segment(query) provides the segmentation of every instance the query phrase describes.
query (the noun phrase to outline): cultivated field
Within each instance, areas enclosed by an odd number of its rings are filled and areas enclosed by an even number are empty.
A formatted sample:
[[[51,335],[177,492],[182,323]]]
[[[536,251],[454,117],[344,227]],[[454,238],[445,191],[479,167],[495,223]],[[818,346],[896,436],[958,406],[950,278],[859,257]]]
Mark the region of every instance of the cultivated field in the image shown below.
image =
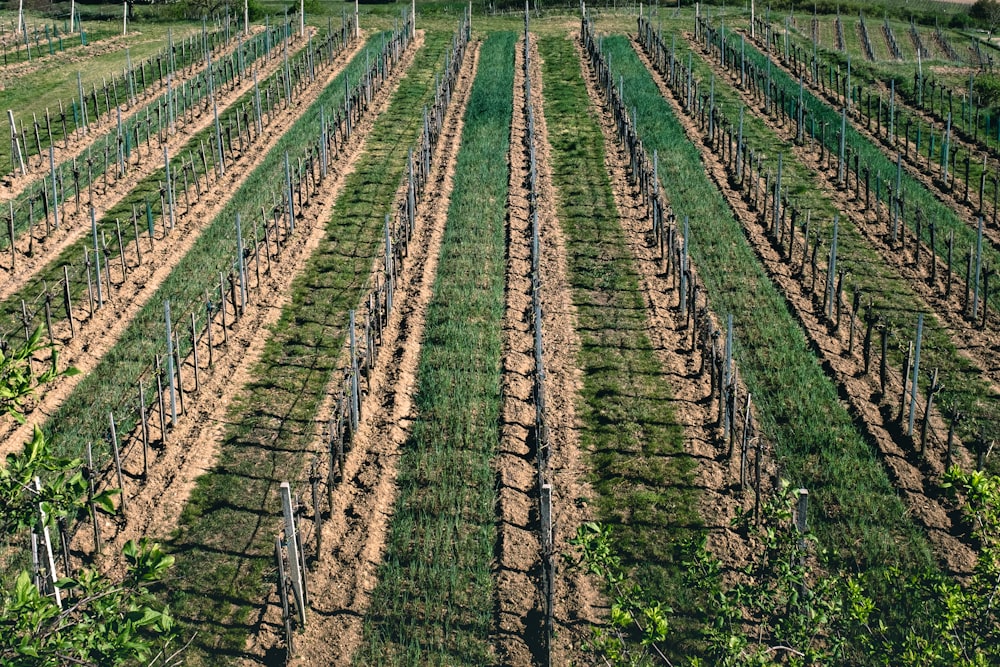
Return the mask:
[[[142,537],[160,543],[167,564],[140,584],[152,611],[110,610],[139,641],[172,640],[153,664],[323,665],[778,664],[989,664],[1000,656],[1000,619],[987,601],[999,590],[996,440],[1000,434],[1000,109],[985,94],[993,48],[957,30],[862,14],[782,14],[720,7],[517,9],[431,2],[319,10],[243,21],[242,12],[190,23],[86,21],[75,30],[50,16],[0,17],[0,97],[9,109],[10,140],[0,146],[0,362],[29,340],[24,369],[46,381],[19,406],[0,392],[2,451],[10,456],[0,493],[26,514],[0,518],[4,614],[23,609],[29,584],[56,618],[74,621],[103,596],[82,592],[85,569],[126,585],[145,557],[128,556]],[[64,664],[66,645],[47,663],[0,623],[4,665]],[[105,646],[74,653],[79,664],[134,664]],[[38,426],[47,448],[21,454]],[[60,635],[39,621],[31,641]],[[0,380],[16,389],[19,376],[1,366]],[[174,623],[155,625],[166,605]]]

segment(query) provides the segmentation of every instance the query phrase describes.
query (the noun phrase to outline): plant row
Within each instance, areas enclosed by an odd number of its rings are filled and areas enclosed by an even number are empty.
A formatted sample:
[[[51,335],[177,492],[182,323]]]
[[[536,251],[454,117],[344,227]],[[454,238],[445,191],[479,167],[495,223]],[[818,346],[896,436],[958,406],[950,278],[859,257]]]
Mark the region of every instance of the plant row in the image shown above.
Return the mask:
[[[9,253],[11,273],[16,273],[17,254],[32,255],[40,231],[42,239],[68,222],[67,210],[70,202],[75,202],[75,214],[81,210],[81,194],[86,195],[88,206],[95,205],[95,187],[100,195],[102,176],[104,192],[111,181],[131,178],[178,129],[207,113],[218,115],[215,93],[227,87],[234,89],[241,84],[260,59],[271,59],[277,46],[285,45],[285,70],[281,75],[288,80],[301,79],[306,64],[296,60],[296,72],[289,71],[287,42],[278,39],[279,34],[288,33],[287,25],[258,33],[227,56],[215,61],[205,52],[205,68],[174,89],[168,80],[166,90],[143,109],[125,120],[119,115],[116,127],[96,138],[88,145],[85,153],[56,165],[53,147],[49,148],[48,159],[40,158],[40,167],[47,163],[47,173],[24,189],[10,204],[5,238],[0,247]],[[322,56],[331,58],[342,40],[329,35],[323,42]],[[210,147],[217,156],[220,149],[221,134],[218,130],[208,138],[217,145]],[[279,95],[287,95],[287,84],[281,80]],[[267,110],[271,107],[271,94],[265,87]],[[20,238],[27,233],[27,241]]]

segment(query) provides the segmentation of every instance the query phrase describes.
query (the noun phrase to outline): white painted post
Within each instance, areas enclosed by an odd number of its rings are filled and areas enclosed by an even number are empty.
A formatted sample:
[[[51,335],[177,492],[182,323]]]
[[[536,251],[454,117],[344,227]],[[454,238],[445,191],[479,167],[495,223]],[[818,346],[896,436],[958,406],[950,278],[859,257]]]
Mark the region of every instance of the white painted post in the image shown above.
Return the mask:
[[[49,529],[45,522],[45,513],[40,502],[39,510],[46,552],[49,574],[53,586],[54,596],[58,607],[62,609],[61,591],[55,585],[58,579],[55,567],[55,560],[53,554]],[[40,478],[37,475],[34,479],[35,490],[40,496],[41,492]]]
[[[289,574],[292,581],[293,593],[295,597],[300,623],[304,625],[306,621],[305,614],[304,594],[300,569],[294,517],[292,511],[290,487],[289,482],[281,482],[280,491],[285,522],[285,537],[288,553]]]
[[[249,0],[244,0],[244,32],[248,37],[250,33],[249,26],[248,1]]]
[[[123,36],[127,36],[127,15],[128,7],[127,0],[123,1]]]
[[[74,32],[75,10],[75,0],[71,0],[69,32],[72,33]]]
[[[174,368],[174,363],[171,315],[169,298],[164,303],[165,313],[167,352],[167,369],[169,384],[171,415],[171,425],[176,427],[177,423],[176,392]]]

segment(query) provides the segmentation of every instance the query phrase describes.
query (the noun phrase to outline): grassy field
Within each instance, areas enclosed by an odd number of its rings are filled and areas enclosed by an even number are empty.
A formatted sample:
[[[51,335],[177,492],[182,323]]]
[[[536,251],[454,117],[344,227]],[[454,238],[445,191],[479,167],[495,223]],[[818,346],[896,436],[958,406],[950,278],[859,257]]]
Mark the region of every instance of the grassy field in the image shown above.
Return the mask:
[[[687,596],[677,580],[677,548],[701,524],[692,480],[693,460],[685,453],[683,435],[671,404],[672,389],[647,333],[649,323],[636,269],[624,237],[604,160],[605,151],[602,133],[581,75],[581,65],[572,43],[563,35],[544,36],[539,41],[545,95],[544,108],[549,138],[559,220],[566,238],[570,287],[577,312],[581,349],[578,361],[582,374],[582,391],[577,400],[579,417],[582,421],[581,445],[588,454],[599,517],[614,528],[624,562],[636,570],[635,578],[682,610]]]
[[[497,664],[489,640],[493,627],[494,597],[492,571],[496,540],[496,473],[492,464],[498,449],[505,255],[505,221],[509,171],[507,162],[512,110],[515,33],[492,33],[481,47],[479,66],[467,109],[444,239],[419,362],[413,431],[404,447],[397,480],[399,493],[392,515],[389,541],[364,625],[364,641],[353,663],[391,665]]]
[[[200,479],[167,547],[178,559],[168,584],[168,598],[179,617],[199,630],[196,645],[186,664],[215,664],[240,655],[248,631],[247,620],[274,583],[263,579],[273,566],[273,541],[281,509],[277,491],[279,481],[298,478],[304,464],[306,448],[312,440],[317,412],[342,350],[350,309],[356,307],[364,291],[374,258],[380,253],[382,222],[390,208],[405,167],[408,147],[414,143],[419,131],[421,109],[433,93],[434,74],[452,37],[449,33],[430,33],[393,97],[389,109],[380,116],[368,138],[365,153],[347,181],[327,226],[327,234],[291,288],[292,299],[271,331],[261,360],[252,371],[253,380],[241,389],[232,406],[215,468]],[[318,116],[310,113],[307,122],[315,122]],[[335,82],[327,90],[344,89]]]
[[[773,441],[784,476],[811,491],[810,522],[822,544],[836,555],[842,564],[864,570],[891,564],[926,565],[931,562],[928,547],[897,496],[870,444],[857,432],[831,381],[826,377],[781,294],[769,280],[742,233],[741,226],[704,170],[697,148],[688,141],[679,123],[624,36],[605,37],[604,48],[612,56],[614,73],[623,77],[625,102],[636,109],[638,128],[647,150],[659,149],[661,183],[678,216],[691,216],[692,255],[717,313],[733,313],[736,331],[736,359],[756,405],[763,432]]]

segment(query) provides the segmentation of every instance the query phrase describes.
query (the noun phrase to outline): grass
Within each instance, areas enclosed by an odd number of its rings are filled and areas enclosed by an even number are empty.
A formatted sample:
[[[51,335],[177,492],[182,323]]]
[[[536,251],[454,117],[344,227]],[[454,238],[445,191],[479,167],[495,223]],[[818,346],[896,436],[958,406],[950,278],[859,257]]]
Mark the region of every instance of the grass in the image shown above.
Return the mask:
[[[861,290],[890,328],[890,367],[901,369],[906,347],[915,337],[917,313],[927,311],[926,305],[913,289],[909,281],[900,275],[868,241],[861,231],[849,217],[842,215],[838,236],[838,263],[849,272],[844,287],[848,302],[855,291]],[[983,371],[959,352],[948,328],[931,313],[925,318],[921,365],[924,370],[919,384],[926,390],[932,369],[940,369],[940,381],[945,386],[936,402],[967,415],[978,415],[987,421],[1000,419],[1000,399],[983,376]],[[766,126],[754,112],[756,107],[748,107],[744,117],[744,133],[748,146],[764,157],[765,171],[776,173],[777,155],[782,153],[782,182],[792,195],[793,205],[801,211],[811,211],[810,235],[817,233],[826,241],[824,248],[828,252],[834,215],[842,213],[830,199],[827,178],[802,164],[794,156],[791,142]],[[715,79],[716,105],[733,126],[737,126],[742,103],[738,93],[722,76]],[[697,78],[707,82],[713,73],[713,66],[695,49],[694,68]],[[823,279],[816,284],[822,289]],[[801,239],[801,229],[795,233]],[[938,433],[942,441],[946,434]]]
[[[490,645],[495,600],[492,571],[496,540],[496,480],[492,462],[498,450],[505,257],[505,219],[509,175],[508,158],[513,98],[515,32],[491,33],[481,48],[478,71],[468,105],[433,297],[428,307],[426,327],[417,376],[416,417],[411,435],[404,446],[398,474],[399,493],[392,515],[386,553],[364,622],[364,640],[353,664],[408,665],[497,664]]]
[[[683,431],[674,412],[671,387],[647,333],[649,323],[636,269],[625,241],[604,160],[605,149],[602,133],[581,75],[581,65],[571,42],[563,36],[546,36],[539,40],[545,98],[544,102],[559,220],[566,238],[570,287],[577,312],[581,349],[577,363],[582,371],[582,390],[577,402],[582,424],[581,445],[588,453],[600,519],[614,527],[624,564],[635,568],[635,579],[680,608],[686,596],[678,578],[677,549],[701,523],[697,510],[697,495],[692,486],[694,462],[684,451]]]
[[[69,246],[38,272],[22,288],[0,303],[0,332],[10,332],[22,329],[21,300],[41,309],[35,316],[40,324],[45,310],[37,301],[48,285],[59,285],[63,277],[63,266],[69,266],[70,294],[79,314],[85,306],[87,297],[87,271],[83,263],[84,247],[93,251],[93,235],[88,233]],[[165,183],[165,169],[159,167],[135,184],[123,198],[106,210],[97,221],[98,234],[105,233],[110,242],[106,260],[120,273],[120,254],[117,247],[116,221],[122,221],[122,240],[127,256],[132,256],[136,228],[131,224],[134,206],[138,213],[139,221],[138,230],[144,246],[149,234],[146,210],[148,204],[154,225],[162,225],[169,213],[165,200],[161,200],[159,193],[161,184]],[[210,172],[217,161],[217,151],[211,148],[215,138],[215,124],[211,123],[190,138],[185,146],[170,159],[171,174],[176,184],[175,213],[184,204],[182,164],[192,163],[196,177],[201,178],[205,171],[198,150],[204,141]],[[220,127],[236,126],[236,117],[247,108],[253,109],[254,91],[250,90],[228,106],[219,110]],[[278,83],[285,71],[281,68],[260,83],[261,93],[273,83]],[[303,72],[294,66],[307,58],[303,52],[291,60],[294,82]],[[53,307],[53,324],[61,322],[65,319],[65,309]],[[283,86],[275,85],[278,97],[283,98]],[[236,149],[234,145],[228,153],[229,160]],[[280,106],[281,98],[273,101],[273,106]],[[60,294],[56,294],[56,303],[61,305]],[[247,146],[248,151],[254,150],[252,146]],[[372,41],[370,49],[376,48]]]
[[[755,402],[762,431],[772,443],[783,475],[796,485],[808,488],[815,502],[810,504],[810,523],[823,545],[832,551],[842,565],[861,570],[895,564],[924,567],[932,562],[929,549],[895,492],[871,446],[856,430],[831,381],[827,378],[779,290],[770,282],[722,195],[707,176],[697,148],[687,138],[682,127],[624,36],[612,36],[604,39],[605,50],[613,57],[615,75],[624,77],[625,102],[637,111],[638,130],[648,151],[659,149],[661,183],[678,217],[691,216],[691,252],[717,314],[734,314],[737,362]]]
[[[355,307],[365,290],[372,263],[379,254],[383,217],[389,212],[406,163],[407,149],[418,137],[421,109],[433,95],[433,75],[451,39],[450,33],[427,33],[425,44],[394,94],[389,109],[379,117],[367,140],[366,151],[345,184],[327,226],[327,234],[291,288],[291,301],[269,334],[261,359],[232,405],[215,467],[199,480],[167,547],[178,559],[167,585],[168,598],[177,615],[200,634],[186,664],[217,664],[241,656],[251,614],[258,610],[267,591],[272,589],[273,543],[280,514],[278,482],[299,477],[312,436],[318,409],[342,351],[349,310]]]
[[[976,231],[905,170],[900,174],[906,205],[900,220],[915,230],[915,210],[921,210],[926,219],[936,221],[938,239],[947,239],[949,232],[954,232],[956,255],[956,273],[960,275],[963,253],[976,242]],[[967,418],[960,433],[967,436],[977,429],[990,429],[996,420],[996,401],[985,395],[981,385],[967,393],[959,389],[957,394],[964,399]],[[847,129],[848,143],[860,158],[860,162],[887,180],[893,180],[897,166],[883,154],[881,150],[856,131],[849,123]],[[840,115],[806,90],[803,97],[809,113],[818,121],[839,125]],[[798,96],[798,86],[785,71],[776,68],[771,68],[775,83],[786,90],[786,95]],[[1000,266],[1000,250],[988,243],[983,244],[983,261],[990,266]],[[990,309],[995,313],[1000,306],[1000,290],[994,290],[987,297]],[[759,63],[766,62],[765,56],[748,44],[746,48],[747,56]],[[938,260],[944,264],[947,260],[947,244],[940,240],[937,244]],[[925,224],[921,240],[929,246],[931,235]],[[828,137],[827,146],[837,151],[836,139]],[[960,284],[962,279],[957,274],[957,279]]]

